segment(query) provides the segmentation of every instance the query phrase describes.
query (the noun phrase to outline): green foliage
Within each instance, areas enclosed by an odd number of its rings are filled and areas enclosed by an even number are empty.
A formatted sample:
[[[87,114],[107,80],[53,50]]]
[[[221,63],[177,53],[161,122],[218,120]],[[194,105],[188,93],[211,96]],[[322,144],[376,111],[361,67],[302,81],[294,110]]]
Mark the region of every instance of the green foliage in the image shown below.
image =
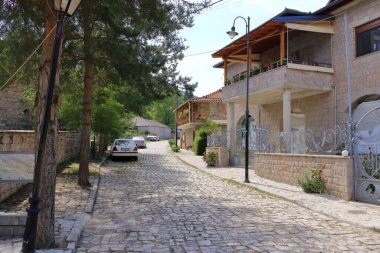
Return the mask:
[[[145,117],[146,118],[155,120],[163,124],[170,126],[171,128],[175,128],[175,113],[174,111],[176,107],[176,100],[177,96],[176,95],[172,95],[172,96],[166,98],[158,101],[155,101],[145,108],[144,118]]]
[[[205,132],[206,132],[207,135],[212,135],[210,134],[217,133],[220,129],[219,127],[212,119],[208,118],[202,123],[202,124],[200,128],[201,129]]]
[[[170,139],[168,140],[169,144],[170,147],[173,152],[178,152],[180,149],[180,147],[176,145],[175,139]]]
[[[203,129],[199,129],[196,136],[195,135],[194,144],[194,151],[195,155],[196,155],[200,156],[204,154],[207,146],[207,134]]]
[[[210,152],[206,153],[206,151],[203,156],[203,160],[206,162],[207,166],[216,166],[217,164],[218,157],[217,153],[213,152]]]
[[[177,152],[181,149],[179,147],[174,144],[175,145],[171,145],[170,147],[173,152]]]
[[[108,98],[105,103],[99,104],[94,103],[93,110],[93,131],[96,133],[103,134],[111,136],[111,139],[119,137],[125,130],[125,126],[124,109],[123,105],[119,103],[112,98]]]
[[[170,139],[168,140],[169,146],[171,146],[176,144],[175,139]]]
[[[298,179],[297,184],[307,193],[323,193],[323,192],[325,188],[325,181],[323,177],[323,169],[310,168],[306,168],[304,172],[302,177]]]

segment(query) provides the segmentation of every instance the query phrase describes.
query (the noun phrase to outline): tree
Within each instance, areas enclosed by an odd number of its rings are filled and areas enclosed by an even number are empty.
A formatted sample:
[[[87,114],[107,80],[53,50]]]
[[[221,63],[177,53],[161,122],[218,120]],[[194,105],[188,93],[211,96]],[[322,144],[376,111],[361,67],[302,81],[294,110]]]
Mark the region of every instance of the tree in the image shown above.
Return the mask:
[[[102,103],[95,103],[93,110],[93,131],[100,135],[99,142],[100,140],[99,149],[99,156],[101,157],[106,149],[109,139],[113,139],[119,137],[125,131],[126,127],[125,114],[123,105],[119,103],[113,98],[109,98]]]
[[[81,154],[78,183],[83,186],[89,186],[88,176],[89,154],[89,144],[91,124],[92,89],[94,68],[107,69],[107,73],[110,80],[121,79],[121,83],[133,88],[130,89],[136,91],[148,100],[163,98],[172,92],[177,74],[172,66],[176,66],[176,61],[184,56],[182,52],[185,48],[182,41],[178,36],[178,30],[186,26],[191,26],[193,13],[208,4],[208,0],[200,4],[192,3],[185,1],[181,2],[152,0],[148,2],[143,0],[127,1],[117,0],[110,2],[94,1],[88,0],[83,2],[82,8],[83,16],[79,23],[83,31],[84,67],[85,76],[84,81],[84,91],[81,142]]]
[[[0,19],[1,32],[3,42],[11,42],[18,43],[20,47],[15,47],[10,44],[2,44],[6,46],[2,50],[2,57],[6,58],[10,64],[18,64],[19,57],[15,57],[16,61],[10,60],[9,56],[21,54],[22,55],[26,54],[30,46],[34,47],[34,42],[40,40],[42,35],[47,38],[44,42],[39,57],[40,59],[38,68],[34,64],[38,63],[31,61],[33,67],[29,69],[25,69],[18,77],[28,77],[27,79],[31,81],[36,80],[37,76],[32,72],[38,69],[38,87],[35,97],[35,115],[36,145],[35,154],[37,157],[37,153],[46,103],[46,93],[50,68],[50,61],[52,57],[52,49],[54,41],[54,33],[56,22],[55,14],[51,10],[49,6],[54,6],[54,0],[47,0],[47,2],[41,1],[8,1],[2,2],[2,7]],[[59,106],[58,100],[59,86],[59,74],[56,77],[53,103],[51,107],[46,109],[51,110],[51,116],[46,143],[45,151],[43,155],[44,159],[41,169],[41,177],[39,187],[39,195],[41,199],[38,220],[36,240],[36,244],[37,248],[46,248],[51,247],[54,243],[54,225],[55,193],[57,141],[58,129],[57,114]],[[12,66],[6,66],[13,72]],[[47,36],[52,31],[53,36]],[[36,184],[36,176],[33,183]],[[31,40],[26,42],[25,38]]]

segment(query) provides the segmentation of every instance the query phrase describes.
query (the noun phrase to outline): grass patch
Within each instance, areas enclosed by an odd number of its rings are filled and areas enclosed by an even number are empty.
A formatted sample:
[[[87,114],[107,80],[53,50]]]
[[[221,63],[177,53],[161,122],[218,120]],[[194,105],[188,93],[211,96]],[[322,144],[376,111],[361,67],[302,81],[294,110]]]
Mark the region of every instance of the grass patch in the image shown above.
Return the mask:
[[[79,163],[77,162],[73,162],[68,165],[66,165],[63,169],[61,173],[63,175],[79,175]],[[89,174],[90,176],[94,176],[99,174],[99,170],[97,167],[93,166],[90,163],[89,168]]]

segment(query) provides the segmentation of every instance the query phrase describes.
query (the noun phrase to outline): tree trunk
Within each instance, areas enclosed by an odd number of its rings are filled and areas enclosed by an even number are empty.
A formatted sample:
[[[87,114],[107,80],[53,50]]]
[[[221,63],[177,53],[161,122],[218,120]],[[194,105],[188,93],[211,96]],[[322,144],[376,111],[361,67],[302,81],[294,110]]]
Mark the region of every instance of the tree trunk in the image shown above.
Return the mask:
[[[89,167],[90,145],[91,123],[92,92],[92,84],[93,79],[92,72],[92,68],[93,66],[91,61],[85,61],[85,70],[84,85],[83,112],[82,129],[81,133],[80,152],[81,153],[80,162],[78,184],[82,186],[90,186],[89,179]]]
[[[41,169],[41,173],[40,190],[39,194],[41,199],[40,206],[40,211],[38,215],[38,220],[36,242],[36,248],[48,248],[54,245],[55,240],[54,233],[55,207],[55,192],[57,161],[57,149],[58,123],[57,119],[59,86],[59,74],[57,73],[55,82],[55,86],[51,110],[51,119],[49,123],[43,162]],[[35,108],[35,120],[36,138],[35,157],[37,157],[38,147],[43,120],[46,103],[48,81],[52,56],[53,47],[55,36],[53,31],[43,45],[42,54],[40,63],[39,84],[36,95]],[[48,4],[45,4],[45,13],[44,38],[53,29],[56,24],[56,19],[47,5],[54,6],[54,0],[48,0]]]
[[[87,187],[91,185],[89,181],[89,168],[90,146],[91,122],[92,95],[93,77],[93,54],[92,45],[93,15],[93,3],[89,0],[83,1],[82,9],[84,10],[81,12],[86,14],[83,18],[84,40],[84,49],[85,57],[84,64],[85,68],[84,81],[84,87],[82,127],[81,133],[80,152],[80,161],[78,183],[79,185]]]
[[[100,134],[99,137],[99,148],[98,159],[101,159],[102,158],[104,154],[107,149],[108,137],[104,134]]]

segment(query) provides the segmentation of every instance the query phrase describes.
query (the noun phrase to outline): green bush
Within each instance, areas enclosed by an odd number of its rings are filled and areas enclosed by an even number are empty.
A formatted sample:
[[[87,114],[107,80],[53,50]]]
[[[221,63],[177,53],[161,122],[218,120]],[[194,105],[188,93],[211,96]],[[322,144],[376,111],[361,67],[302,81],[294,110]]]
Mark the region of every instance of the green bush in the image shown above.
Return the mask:
[[[204,161],[206,162],[207,166],[215,166],[217,165],[217,161],[218,157],[217,153],[213,152],[210,152],[206,154],[206,153],[205,151],[203,158]]]
[[[175,139],[169,139],[168,142],[169,142],[169,146],[171,146],[176,144]]]
[[[179,147],[174,144],[175,145],[172,145],[170,146],[172,151],[175,152],[177,152],[181,149]]]
[[[207,134],[204,130],[200,129],[197,134],[194,141],[194,151],[195,155],[196,155],[200,156],[204,154],[207,146]]]
[[[298,179],[297,184],[307,193],[323,193],[323,192],[325,188],[325,181],[323,177],[323,169],[309,168],[308,168],[304,171],[304,175],[300,178]]]

